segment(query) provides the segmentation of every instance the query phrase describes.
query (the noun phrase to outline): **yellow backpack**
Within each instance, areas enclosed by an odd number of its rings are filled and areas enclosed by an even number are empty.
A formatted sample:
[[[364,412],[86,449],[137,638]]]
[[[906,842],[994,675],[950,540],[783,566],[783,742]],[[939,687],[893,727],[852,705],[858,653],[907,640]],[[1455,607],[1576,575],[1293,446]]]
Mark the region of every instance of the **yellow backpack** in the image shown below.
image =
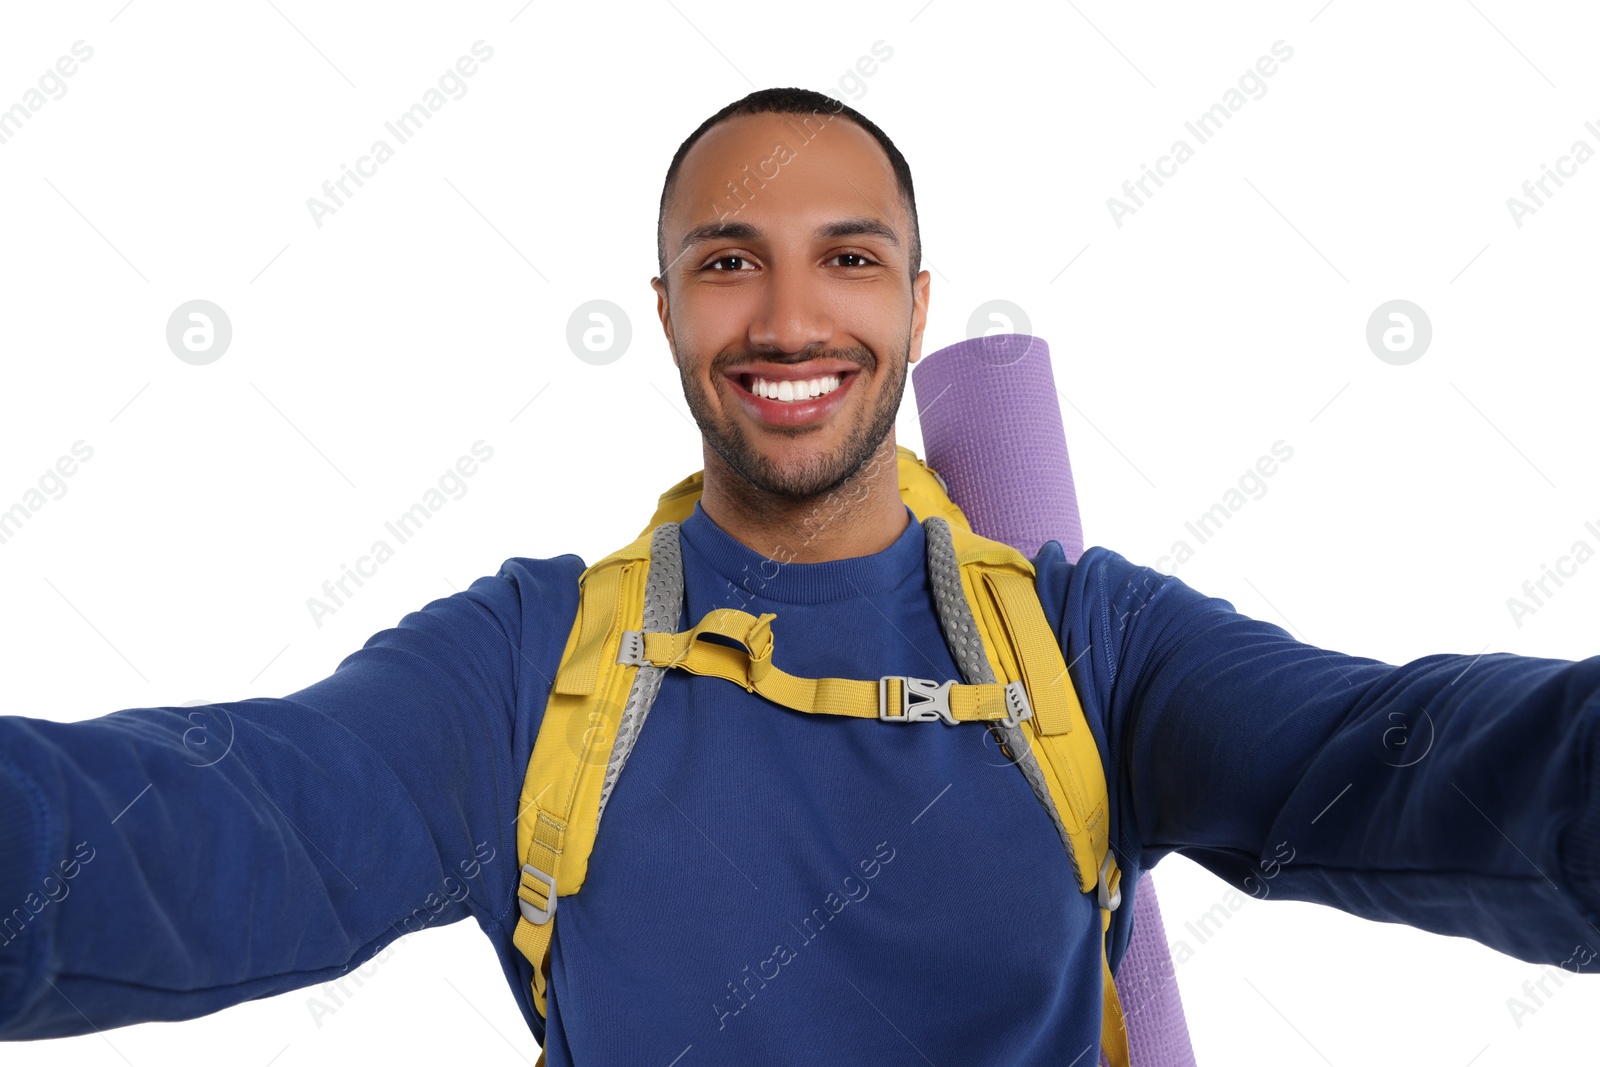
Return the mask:
[[[683,577],[676,525],[691,514],[703,487],[703,472],[695,472],[662,494],[651,522],[632,543],[591,565],[580,575],[580,600],[529,763],[519,803],[517,845],[521,866],[515,946],[533,964],[532,998],[545,1017],[550,945],[558,899],[580,891],[603,810],[668,668],[728,679],[779,704],[804,712],[855,716],[897,723],[983,721],[1031,783],[1070,854],[1082,892],[1096,892],[1102,920],[1102,1043],[1113,1067],[1128,1066],[1127,1035],[1107,955],[1111,914],[1120,904],[1120,872],[1109,846],[1108,793],[1100,755],[1036,591],[1033,564],[1016,549],[974,533],[940,478],[907,447],[896,446],[900,492],[927,536],[929,576],[943,632],[966,683],[892,676],[876,679],[798,678],[774,665],[770,612],[757,617],[737,609],[715,608],[688,631],[675,632],[683,601]],[[715,633],[743,647],[698,639]]]

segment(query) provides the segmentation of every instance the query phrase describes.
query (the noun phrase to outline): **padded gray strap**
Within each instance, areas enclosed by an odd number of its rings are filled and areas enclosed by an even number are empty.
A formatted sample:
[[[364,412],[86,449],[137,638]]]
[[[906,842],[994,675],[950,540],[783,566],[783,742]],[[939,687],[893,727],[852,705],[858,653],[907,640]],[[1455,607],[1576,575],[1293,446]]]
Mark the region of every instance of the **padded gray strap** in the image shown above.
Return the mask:
[[[983,641],[961,584],[960,569],[948,523],[942,516],[930,516],[922,522],[925,534],[929,580],[941,626],[951,653],[967,684],[995,683],[996,679],[984,648]],[[989,730],[1009,751],[1051,819],[1076,867],[1072,841],[1059,815],[1046,782],[1021,725],[1008,726],[1003,723],[990,722]]]
[[[647,573],[643,619],[643,631],[676,631],[684,600],[684,574],[677,522],[659,524],[653,532],[649,568]],[[668,668],[648,664],[637,668],[605,772],[597,817],[597,828],[612,790],[635,743],[658,693],[663,675]]]

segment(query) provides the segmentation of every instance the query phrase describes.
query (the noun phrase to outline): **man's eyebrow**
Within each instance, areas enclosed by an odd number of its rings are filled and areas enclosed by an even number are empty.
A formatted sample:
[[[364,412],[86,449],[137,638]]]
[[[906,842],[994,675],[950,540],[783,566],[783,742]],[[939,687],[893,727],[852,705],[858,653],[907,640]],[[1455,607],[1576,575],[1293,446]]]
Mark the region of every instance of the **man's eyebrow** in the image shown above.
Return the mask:
[[[818,228],[815,235],[820,238],[835,238],[853,236],[876,236],[886,239],[898,248],[900,244],[898,237],[892,228],[880,220],[869,217],[855,217],[826,224]]]
[[[760,230],[750,223],[739,221],[717,221],[702,224],[691,229],[684,238],[679,249],[685,250],[700,242],[721,241],[749,242],[757,240],[762,236]],[[829,239],[852,236],[876,236],[886,239],[898,248],[900,244],[898,237],[892,228],[880,220],[865,216],[837,220],[820,226],[814,233],[818,238]]]
[[[680,246],[680,251],[685,250],[698,243],[710,241],[722,241],[726,240],[748,242],[760,238],[760,232],[756,227],[746,222],[734,221],[719,221],[702,224],[691,229],[685,236]]]

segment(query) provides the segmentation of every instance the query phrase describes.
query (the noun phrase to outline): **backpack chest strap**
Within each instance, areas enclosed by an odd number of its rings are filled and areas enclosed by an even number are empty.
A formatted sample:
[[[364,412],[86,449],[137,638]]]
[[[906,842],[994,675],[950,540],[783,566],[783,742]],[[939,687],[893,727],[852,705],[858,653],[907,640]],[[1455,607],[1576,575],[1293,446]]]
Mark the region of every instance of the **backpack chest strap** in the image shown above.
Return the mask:
[[[679,632],[629,630],[623,633],[617,663],[640,666],[677,667],[702,676],[724,678],[779,705],[803,712],[902,722],[941,720],[948,724],[971,721],[1006,723],[1013,726],[1033,716],[1023,682],[970,684],[888,674],[875,681],[837,677],[803,678],[785,672],[772,663],[775,640],[769,624],[777,617],[769,612],[756,617],[739,609],[721,608],[709,611],[694,628]],[[711,636],[726,638],[740,647],[708,640]]]

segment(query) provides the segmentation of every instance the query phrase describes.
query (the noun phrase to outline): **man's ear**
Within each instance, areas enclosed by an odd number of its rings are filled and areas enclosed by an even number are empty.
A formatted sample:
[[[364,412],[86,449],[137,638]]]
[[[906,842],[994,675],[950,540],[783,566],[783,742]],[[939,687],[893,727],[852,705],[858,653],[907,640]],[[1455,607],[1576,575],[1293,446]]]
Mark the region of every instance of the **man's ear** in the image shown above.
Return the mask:
[[[931,277],[928,271],[924,270],[919,273],[912,285],[913,304],[909,362],[914,363],[922,356],[922,340],[927,318],[930,291]]]
[[[664,282],[658,277],[653,277],[649,283],[657,296],[657,310],[669,348],[670,353],[675,367],[679,366],[671,322],[667,292]]]

